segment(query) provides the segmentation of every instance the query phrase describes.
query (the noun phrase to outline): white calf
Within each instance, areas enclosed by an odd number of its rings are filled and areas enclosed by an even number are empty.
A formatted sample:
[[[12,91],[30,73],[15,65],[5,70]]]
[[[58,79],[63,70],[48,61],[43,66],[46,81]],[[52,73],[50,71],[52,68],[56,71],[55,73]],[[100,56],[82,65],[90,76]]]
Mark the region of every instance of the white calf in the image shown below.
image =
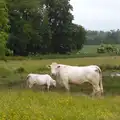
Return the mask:
[[[29,86],[29,88],[33,88],[31,87],[35,84],[40,85],[47,85],[47,88],[49,92],[49,87],[52,86],[56,87],[56,81],[52,79],[50,75],[46,74],[31,74],[33,73],[29,74],[28,75],[26,79],[27,82],[27,86]]]
[[[54,63],[53,63],[49,66],[47,67],[51,68],[51,75],[56,77],[56,81],[59,83],[60,81],[61,85],[62,83],[68,92],[70,90],[69,83],[76,84],[81,84],[85,82],[87,82],[91,83],[93,87],[93,91],[92,95],[95,95],[97,92],[102,93],[103,93],[102,77],[102,73],[100,68],[96,65],[84,66],[78,67],[80,66],[73,66],[60,64]]]

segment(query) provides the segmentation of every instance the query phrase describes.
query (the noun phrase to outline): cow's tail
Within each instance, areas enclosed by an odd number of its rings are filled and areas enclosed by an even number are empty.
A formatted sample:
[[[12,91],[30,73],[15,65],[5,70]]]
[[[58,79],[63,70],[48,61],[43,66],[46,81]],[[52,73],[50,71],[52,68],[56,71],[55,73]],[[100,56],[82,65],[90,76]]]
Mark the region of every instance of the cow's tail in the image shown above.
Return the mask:
[[[103,89],[102,76],[102,72],[100,68],[98,67],[97,66],[97,70],[99,73],[99,83],[101,91],[101,93],[103,93]]]

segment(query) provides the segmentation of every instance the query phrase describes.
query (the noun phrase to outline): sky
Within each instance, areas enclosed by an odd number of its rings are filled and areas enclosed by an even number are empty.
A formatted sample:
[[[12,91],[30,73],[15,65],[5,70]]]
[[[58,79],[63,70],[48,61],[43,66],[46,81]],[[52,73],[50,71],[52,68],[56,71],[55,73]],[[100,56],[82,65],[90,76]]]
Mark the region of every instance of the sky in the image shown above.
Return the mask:
[[[74,23],[81,25],[86,29],[93,30],[102,30],[107,31],[112,29],[113,30],[120,29],[120,0],[70,0],[70,4],[73,6],[73,10],[72,13],[74,16],[73,24]]]

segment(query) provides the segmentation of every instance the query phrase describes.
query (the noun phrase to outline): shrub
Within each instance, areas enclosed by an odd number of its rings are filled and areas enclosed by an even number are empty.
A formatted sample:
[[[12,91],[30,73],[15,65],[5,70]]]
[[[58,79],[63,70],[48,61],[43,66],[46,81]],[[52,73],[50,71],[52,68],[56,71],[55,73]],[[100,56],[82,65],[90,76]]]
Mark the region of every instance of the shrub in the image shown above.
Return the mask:
[[[102,65],[98,65],[103,71],[108,70],[120,70],[120,65],[114,65],[104,64],[100,64]]]
[[[97,53],[105,53],[105,48],[103,47],[99,47],[101,48],[97,48]]]
[[[120,65],[116,65],[104,64],[99,64],[98,66],[100,67],[102,71],[111,70],[120,70]],[[85,66],[83,65],[79,65],[81,64],[77,65],[76,63],[76,66]]]
[[[39,68],[38,67],[37,71],[48,71],[48,68],[44,66]]]
[[[17,73],[21,73],[25,72],[25,69],[22,67],[20,67],[14,70],[16,71],[13,72]]]
[[[5,55],[8,56],[13,56],[13,51],[9,49],[6,48]]]
[[[102,44],[98,47],[100,48],[97,48],[97,53],[110,53],[119,54],[119,49],[114,46],[110,44]]]

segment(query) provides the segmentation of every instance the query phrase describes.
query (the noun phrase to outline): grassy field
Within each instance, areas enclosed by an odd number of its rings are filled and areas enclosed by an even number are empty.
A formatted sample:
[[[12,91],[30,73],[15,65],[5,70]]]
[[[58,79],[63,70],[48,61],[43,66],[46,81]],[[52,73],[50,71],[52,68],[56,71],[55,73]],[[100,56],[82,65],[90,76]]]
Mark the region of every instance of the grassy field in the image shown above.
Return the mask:
[[[0,85],[6,84],[10,83],[10,84],[19,82],[24,81],[27,74],[31,72],[34,73],[50,73],[50,70],[45,66],[47,65],[53,63],[51,62],[56,62],[65,64],[74,65],[86,65],[95,64],[99,65],[103,64],[114,65],[120,65],[120,57],[117,56],[116,58],[112,57],[95,57],[95,58],[93,57],[89,58],[91,57],[85,58],[78,58],[62,59],[57,59],[41,60],[29,60],[17,61],[19,60],[15,61],[7,61],[9,62],[0,61]],[[24,70],[23,73],[20,74],[20,73],[16,71],[21,68]]]
[[[120,63],[120,57],[101,57],[103,58],[97,57],[93,58],[88,57],[90,58],[82,58],[60,59],[39,60],[7,61],[9,62],[0,61],[0,120],[69,120],[74,120],[72,119],[79,120],[119,120],[120,118],[120,106],[119,108],[120,102],[120,82],[119,77],[112,78],[110,77],[104,76],[103,79],[104,93],[104,97],[103,99],[93,98],[88,97],[88,93],[89,95],[92,91],[92,87],[88,84],[84,84],[79,86],[71,86],[71,94],[67,94],[64,89],[51,88],[49,92],[45,91],[43,92],[39,90],[41,89],[30,89],[30,90],[25,88],[25,78],[27,74],[31,72],[36,73],[50,73],[50,72],[46,67],[47,64],[51,64],[52,62],[56,62],[65,64],[76,65],[104,64],[119,65]],[[22,73],[16,71],[20,68],[24,69]],[[82,96],[83,94],[87,96]]]
[[[30,90],[5,90],[0,92],[0,119],[3,120],[74,120],[119,120],[120,118],[120,106],[119,108],[120,102],[120,98],[119,96],[113,97],[108,97],[101,99],[93,99],[86,96],[77,96],[73,95],[71,96],[66,94],[62,94],[54,92],[48,92],[50,93],[44,92],[34,92]]]
[[[81,53],[86,53],[84,52],[89,53],[96,53],[97,51],[97,47],[98,49],[99,45],[84,45],[81,51]]]
[[[30,72],[31,71],[41,68],[45,67],[47,64],[51,64],[52,62],[56,62],[65,64],[76,65],[85,65],[96,64],[100,65],[98,64],[108,64],[113,65],[120,64],[120,57],[118,56],[112,56],[108,57],[90,57],[86,58],[88,57],[82,58],[77,58],[61,59],[57,59],[41,60],[24,60],[10,61],[9,59],[9,61],[5,63],[4,61],[0,61],[0,67],[7,67],[8,69],[11,68],[9,69],[14,69],[18,67],[23,67],[28,71]]]
[[[84,45],[83,50],[82,48],[81,53],[96,53],[97,52],[97,48],[99,48],[99,45]],[[115,48],[120,48],[120,45],[118,44],[113,45],[117,47]]]

